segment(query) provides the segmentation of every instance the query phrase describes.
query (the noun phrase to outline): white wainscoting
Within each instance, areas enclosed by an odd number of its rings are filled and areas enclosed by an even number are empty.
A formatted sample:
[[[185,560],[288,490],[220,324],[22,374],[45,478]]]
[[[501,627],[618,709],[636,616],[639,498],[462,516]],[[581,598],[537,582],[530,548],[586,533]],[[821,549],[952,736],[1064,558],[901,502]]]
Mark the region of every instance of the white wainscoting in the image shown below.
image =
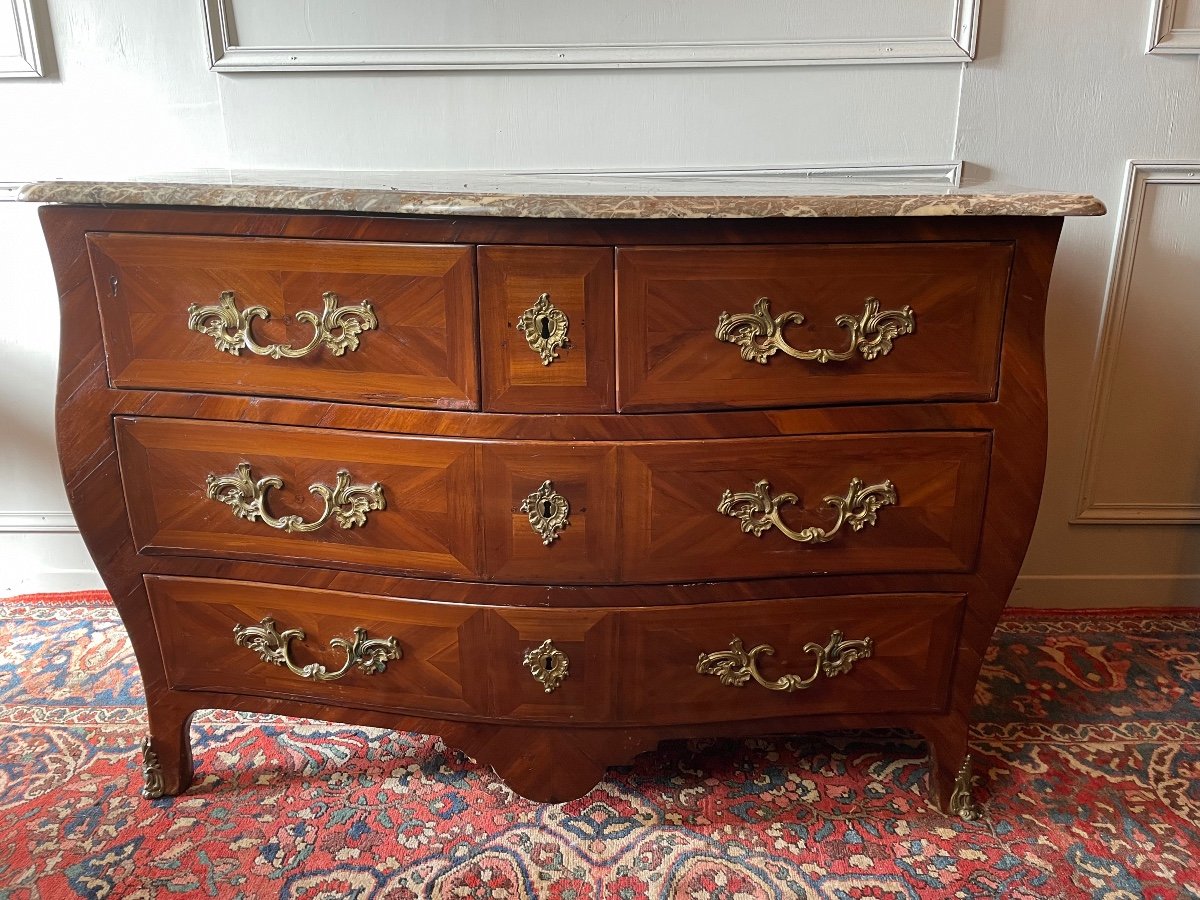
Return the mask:
[[[0,78],[17,77],[42,77],[44,73],[32,5],[33,0],[0,0]]]
[[[521,6],[478,0],[442,0],[437,5],[410,0],[307,0],[301,14],[292,0],[204,0],[212,68],[221,72],[439,70],[576,68],[769,66],[935,62],[961,63],[974,58],[980,0],[910,0],[902,4],[880,4],[871,0],[845,0],[833,5],[820,0],[765,0],[740,4],[734,17],[726,0],[691,0],[687,3],[653,4],[638,0],[610,0],[602,5],[568,0],[522,0]]]
[[[1147,52],[1159,54],[1200,54],[1200,0],[1151,0],[1151,17]]]
[[[1177,524],[1200,521],[1200,354],[1194,352],[1200,319],[1197,289],[1200,280],[1200,160],[1151,162],[1134,160],[1127,164],[1124,194],[1109,271],[1093,399],[1078,500],[1077,523],[1132,523]]]

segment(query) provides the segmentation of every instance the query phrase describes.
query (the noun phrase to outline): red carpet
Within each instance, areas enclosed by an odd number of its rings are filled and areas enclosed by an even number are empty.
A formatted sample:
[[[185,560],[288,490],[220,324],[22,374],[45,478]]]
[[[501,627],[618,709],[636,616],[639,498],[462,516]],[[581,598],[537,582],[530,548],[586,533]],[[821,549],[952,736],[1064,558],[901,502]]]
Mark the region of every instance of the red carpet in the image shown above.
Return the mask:
[[[1128,610],[1113,614],[1012,614],[1001,624],[979,687],[973,744],[985,816],[972,824],[933,813],[924,804],[925,748],[901,735],[836,735],[671,744],[610,776],[582,801],[545,807],[515,797],[483,770],[431,737],[219,712],[196,717],[197,783],[186,796],[149,803],[140,799],[139,746],[145,723],[136,667],[120,621],[102,594],[0,599],[0,882],[0,900],[88,897],[187,898],[561,898],[565,900],[758,900],[762,898],[1174,898],[1200,895],[1200,615]]]

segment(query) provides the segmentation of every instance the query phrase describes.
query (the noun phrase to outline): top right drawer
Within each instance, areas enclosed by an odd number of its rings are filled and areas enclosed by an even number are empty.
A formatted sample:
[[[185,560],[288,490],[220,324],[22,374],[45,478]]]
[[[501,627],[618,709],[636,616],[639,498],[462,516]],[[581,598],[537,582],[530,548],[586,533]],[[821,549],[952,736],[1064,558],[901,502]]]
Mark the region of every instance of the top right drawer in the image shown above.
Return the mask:
[[[617,248],[617,311],[618,408],[623,412],[780,407],[931,400],[988,401],[995,398],[1004,308],[1013,250],[1008,242]]]

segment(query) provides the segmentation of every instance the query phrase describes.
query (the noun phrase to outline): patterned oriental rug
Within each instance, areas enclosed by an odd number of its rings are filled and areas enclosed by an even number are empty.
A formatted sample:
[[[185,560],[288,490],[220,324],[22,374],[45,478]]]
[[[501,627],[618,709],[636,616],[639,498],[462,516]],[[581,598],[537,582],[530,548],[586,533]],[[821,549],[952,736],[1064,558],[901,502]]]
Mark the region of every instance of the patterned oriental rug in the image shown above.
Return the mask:
[[[432,737],[223,712],[199,715],[193,728],[197,781],[185,797],[149,802],[139,799],[144,710],[133,657],[117,614],[102,593],[0,599],[0,899],[63,898],[455,898],[589,900],[744,900],[808,898],[1200,898],[1200,612],[1012,613],[999,628],[978,691],[973,744],[984,816],[970,823],[937,815],[922,800],[926,770],[924,745],[897,732],[674,743],[617,770],[584,799],[553,807],[519,799],[481,768]]]

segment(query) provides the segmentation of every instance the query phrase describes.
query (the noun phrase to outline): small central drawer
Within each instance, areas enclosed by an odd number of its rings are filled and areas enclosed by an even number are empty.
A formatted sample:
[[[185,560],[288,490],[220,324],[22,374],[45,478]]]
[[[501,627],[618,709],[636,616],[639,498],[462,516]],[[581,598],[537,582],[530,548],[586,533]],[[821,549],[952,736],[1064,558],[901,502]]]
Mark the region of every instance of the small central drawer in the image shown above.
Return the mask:
[[[995,397],[1001,336],[1012,251],[1010,243],[873,244],[713,247],[617,248],[618,408],[624,412],[780,407],[929,400],[989,400]]]
[[[613,290],[613,252],[611,247],[481,246],[478,250],[483,407],[487,411],[510,412],[569,413],[611,412],[615,410],[613,342],[614,297]]]
[[[95,233],[87,236],[111,382],[114,387],[232,393],[445,409],[478,409],[473,250],[464,246],[112,233]]]

